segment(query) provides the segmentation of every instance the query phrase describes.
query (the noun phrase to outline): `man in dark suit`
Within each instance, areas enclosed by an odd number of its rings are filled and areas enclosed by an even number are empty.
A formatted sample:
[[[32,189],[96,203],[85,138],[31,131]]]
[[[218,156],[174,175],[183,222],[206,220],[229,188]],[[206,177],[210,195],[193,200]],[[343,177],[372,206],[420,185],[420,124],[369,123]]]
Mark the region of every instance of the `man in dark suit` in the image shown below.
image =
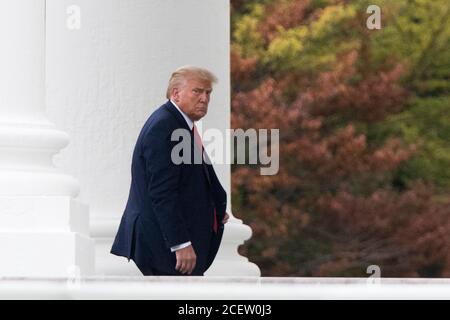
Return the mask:
[[[212,263],[217,253],[222,238],[224,226],[228,219],[226,193],[220,183],[204,149],[194,122],[206,115],[213,83],[218,80],[210,71],[200,68],[188,66],[177,69],[171,76],[166,96],[169,100],[152,114],[145,123],[140,133],[133,153],[132,164],[132,178],[129,196],[111,251],[112,254],[126,257],[133,260],[144,275],[203,275]],[[190,160],[182,162],[174,159],[174,149],[180,142],[173,139],[173,132],[184,131],[189,142],[183,141],[185,148],[181,151],[183,158]]]

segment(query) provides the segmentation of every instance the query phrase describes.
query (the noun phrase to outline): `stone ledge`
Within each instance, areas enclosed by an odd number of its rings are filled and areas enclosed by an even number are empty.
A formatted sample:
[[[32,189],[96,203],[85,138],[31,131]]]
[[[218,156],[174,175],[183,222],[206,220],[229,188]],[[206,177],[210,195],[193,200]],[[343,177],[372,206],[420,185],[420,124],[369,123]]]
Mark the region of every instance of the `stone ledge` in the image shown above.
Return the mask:
[[[450,299],[450,279],[432,279],[386,278],[379,279],[367,278],[295,278],[255,277],[115,277],[56,278],[0,278],[0,299],[58,299],[70,300],[74,299],[99,300],[107,299],[166,300],[272,300],[345,299],[359,300],[364,299],[388,299]]]

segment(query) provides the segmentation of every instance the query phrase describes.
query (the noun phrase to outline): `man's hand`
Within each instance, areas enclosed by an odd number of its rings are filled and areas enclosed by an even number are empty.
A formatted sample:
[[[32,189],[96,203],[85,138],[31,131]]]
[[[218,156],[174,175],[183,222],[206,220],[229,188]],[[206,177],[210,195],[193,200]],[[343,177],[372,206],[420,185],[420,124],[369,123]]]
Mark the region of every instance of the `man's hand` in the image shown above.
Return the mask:
[[[228,213],[225,212],[224,219],[223,217],[222,223],[225,224],[228,222],[229,217]]]
[[[175,251],[177,261],[175,269],[184,274],[191,274],[196,264],[196,255],[192,245],[189,245],[188,247]]]

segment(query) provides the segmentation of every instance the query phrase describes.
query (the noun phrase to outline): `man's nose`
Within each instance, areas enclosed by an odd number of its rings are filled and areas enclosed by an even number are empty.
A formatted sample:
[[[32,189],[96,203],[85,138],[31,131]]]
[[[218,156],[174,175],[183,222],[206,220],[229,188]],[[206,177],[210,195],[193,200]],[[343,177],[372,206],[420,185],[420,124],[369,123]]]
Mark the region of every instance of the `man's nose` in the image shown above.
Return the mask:
[[[200,99],[201,102],[206,103],[209,101],[209,97],[208,93],[205,93],[205,92],[201,94]]]

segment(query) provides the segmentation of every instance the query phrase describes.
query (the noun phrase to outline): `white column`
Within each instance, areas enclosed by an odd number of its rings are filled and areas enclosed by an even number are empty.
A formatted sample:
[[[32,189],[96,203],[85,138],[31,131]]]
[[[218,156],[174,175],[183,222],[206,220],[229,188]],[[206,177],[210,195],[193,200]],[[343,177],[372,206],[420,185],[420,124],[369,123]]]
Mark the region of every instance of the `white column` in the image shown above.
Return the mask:
[[[91,274],[94,266],[93,241],[88,237],[89,219],[87,206],[73,200],[79,192],[79,184],[74,178],[61,172],[53,164],[53,156],[68,144],[69,139],[67,134],[57,129],[45,116],[45,0],[0,0],[0,197],[0,276],[68,276],[72,273]]]
[[[79,179],[82,186],[79,199],[90,204],[91,222],[91,236],[95,239],[96,271],[97,275],[142,275],[136,266],[125,258],[109,254],[128,196],[131,179],[131,159],[135,143],[143,124],[154,109],[165,102],[165,93],[170,74],[181,65],[190,64],[202,66],[214,72],[219,79],[219,84],[215,87],[208,114],[204,121],[207,128],[215,128],[225,133],[229,126],[230,111],[229,20],[229,0],[176,0],[152,1],[130,0],[77,0],[81,28],[75,29],[67,28],[67,21],[71,21],[73,15],[68,8],[75,3],[68,0],[47,0],[47,115],[60,127],[67,131],[72,138],[70,145],[55,158],[56,163]],[[220,251],[209,275],[259,275],[259,270],[245,258],[238,255],[237,249],[251,234],[251,230],[239,220],[232,219],[227,226]],[[214,166],[230,198],[230,165]]]

